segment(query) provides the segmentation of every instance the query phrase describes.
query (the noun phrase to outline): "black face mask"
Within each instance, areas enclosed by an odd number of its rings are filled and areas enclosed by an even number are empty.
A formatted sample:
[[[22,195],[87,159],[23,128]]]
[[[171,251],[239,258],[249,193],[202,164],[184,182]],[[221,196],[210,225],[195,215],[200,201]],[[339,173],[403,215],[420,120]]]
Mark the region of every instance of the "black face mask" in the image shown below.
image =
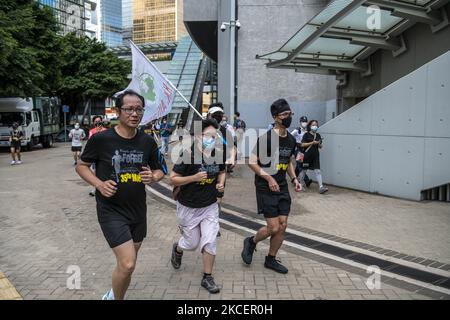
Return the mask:
[[[285,128],[289,128],[292,122],[292,116],[289,116],[289,117],[282,119],[282,124]]]
[[[99,122],[94,125],[97,127],[98,127],[102,126],[102,122]]]

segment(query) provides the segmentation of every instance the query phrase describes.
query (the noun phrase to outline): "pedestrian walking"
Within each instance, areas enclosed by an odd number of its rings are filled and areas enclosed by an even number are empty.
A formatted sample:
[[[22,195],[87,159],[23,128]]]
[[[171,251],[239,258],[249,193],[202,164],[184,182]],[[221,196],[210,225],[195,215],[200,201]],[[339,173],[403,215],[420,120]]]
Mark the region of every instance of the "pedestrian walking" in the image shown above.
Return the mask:
[[[74,129],[71,130],[68,137],[72,139],[71,146],[71,150],[73,154],[74,161],[74,165],[76,166],[80,157],[82,149],[82,142],[86,137],[84,130],[80,128],[80,127],[79,123],[75,123]]]
[[[240,118],[240,114],[239,112],[235,112],[233,127],[235,132],[235,138],[237,150],[237,157],[239,160],[242,156],[243,152],[242,148],[242,144],[246,128],[246,124],[245,121]]]
[[[307,126],[307,132],[303,135],[301,147],[304,148],[304,156],[302,166],[302,170],[300,173],[300,179],[301,183],[304,183],[304,178],[307,170],[313,170],[315,174],[319,187],[319,193],[322,194],[329,190],[323,184],[323,182],[320,167],[320,150],[323,146],[322,136],[318,132],[318,120],[311,120]]]
[[[10,132],[9,143],[10,141],[10,151],[12,159],[11,165],[18,165],[22,164],[21,157],[21,142],[23,139],[23,132],[21,128],[17,122],[12,123],[12,129]]]
[[[159,128],[161,141],[161,152],[165,155],[163,156],[168,156],[169,143],[170,137],[173,131],[173,127],[169,124],[166,118],[162,119],[162,123]]]
[[[300,173],[302,170],[302,164],[304,155],[303,153],[303,149],[301,146],[302,139],[304,134],[306,133],[306,129],[308,122],[308,120],[306,116],[302,116],[301,118],[300,116],[300,127],[299,127],[295,129],[290,133],[295,137],[297,146],[296,149],[296,168],[295,172],[297,177],[299,177]],[[312,181],[305,173],[304,179],[305,183],[306,184],[301,186],[310,188],[309,187],[312,182]]]
[[[88,139],[89,139],[94,135],[100,132],[107,130],[104,126],[103,118],[101,116],[97,115],[98,116],[94,116],[92,120],[93,124],[93,128],[90,129]],[[89,192],[90,197],[91,196],[95,196],[95,188]],[[95,163],[92,163],[91,168],[95,173]]]

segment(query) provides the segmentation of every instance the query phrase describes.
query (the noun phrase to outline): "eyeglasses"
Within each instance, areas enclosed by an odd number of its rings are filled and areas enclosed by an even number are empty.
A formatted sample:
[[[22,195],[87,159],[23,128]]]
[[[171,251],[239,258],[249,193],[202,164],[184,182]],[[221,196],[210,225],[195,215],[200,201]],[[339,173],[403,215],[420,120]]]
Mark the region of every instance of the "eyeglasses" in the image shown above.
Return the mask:
[[[135,111],[138,115],[142,115],[144,112],[144,108],[121,108],[121,110],[125,112],[128,115],[132,115]]]

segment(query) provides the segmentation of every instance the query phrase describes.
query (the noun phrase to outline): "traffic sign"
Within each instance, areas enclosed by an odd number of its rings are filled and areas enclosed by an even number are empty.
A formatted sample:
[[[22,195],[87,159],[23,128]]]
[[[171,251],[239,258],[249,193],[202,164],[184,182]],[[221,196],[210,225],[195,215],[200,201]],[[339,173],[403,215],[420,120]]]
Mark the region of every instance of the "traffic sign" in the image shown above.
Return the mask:
[[[64,113],[69,113],[70,108],[69,107],[68,105],[64,105],[62,106],[63,112]]]

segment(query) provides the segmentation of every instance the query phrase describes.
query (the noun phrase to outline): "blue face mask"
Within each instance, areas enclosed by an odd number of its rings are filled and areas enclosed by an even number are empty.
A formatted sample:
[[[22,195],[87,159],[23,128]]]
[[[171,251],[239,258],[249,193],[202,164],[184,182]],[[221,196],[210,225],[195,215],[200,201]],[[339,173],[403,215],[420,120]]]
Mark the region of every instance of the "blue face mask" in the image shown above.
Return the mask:
[[[318,131],[318,126],[311,126],[311,131],[316,132]]]
[[[202,141],[203,148],[206,150],[209,150],[214,149],[215,145],[215,139],[213,138],[203,138]]]

